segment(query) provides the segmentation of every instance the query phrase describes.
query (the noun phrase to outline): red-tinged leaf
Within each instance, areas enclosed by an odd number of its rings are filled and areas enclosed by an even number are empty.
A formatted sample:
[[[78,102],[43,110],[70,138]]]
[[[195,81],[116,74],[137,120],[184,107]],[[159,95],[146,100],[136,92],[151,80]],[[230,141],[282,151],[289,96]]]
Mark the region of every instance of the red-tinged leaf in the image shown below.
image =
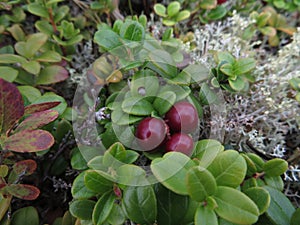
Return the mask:
[[[0,133],[4,134],[11,129],[15,122],[20,119],[23,115],[24,113],[24,106],[21,94],[18,90],[15,85],[0,78]]]
[[[51,147],[54,143],[54,139],[52,135],[48,131],[42,130],[24,130],[10,136],[4,141],[3,149],[19,152],[35,152],[45,150]]]
[[[68,72],[64,67],[57,65],[53,65],[47,67],[41,71],[36,81],[36,84],[40,84],[45,85],[56,83],[66,80],[69,76]]]
[[[40,190],[37,188],[31,185],[21,184],[11,184],[7,186],[6,189],[10,194],[18,198],[26,200],[35,200],[39,195],[40,194]]]
[[[18,174],[23,174],[24,172],[24,175],[30,175],[35,171],[37,167],[37,163],[33,160],[29,159],[27,160],[23,160],[18,162],[13,165],[13,170]]]
[[[62,102],[56,101],[52,102],[47,102],[35,104],[32,104],[25,107],[25,111],[24,114],[26,115],[30,114],[44,111],[52,108],[60,104]]]
[[[26,130],[33,130],[42,127],[47,124],[55,120],[59,115],[59,114],[57,111],[53,110],[48,110],[44,111],[35,113],[28,117],[23,121],[20,124],[16,129],[15,132],[18,132]]]

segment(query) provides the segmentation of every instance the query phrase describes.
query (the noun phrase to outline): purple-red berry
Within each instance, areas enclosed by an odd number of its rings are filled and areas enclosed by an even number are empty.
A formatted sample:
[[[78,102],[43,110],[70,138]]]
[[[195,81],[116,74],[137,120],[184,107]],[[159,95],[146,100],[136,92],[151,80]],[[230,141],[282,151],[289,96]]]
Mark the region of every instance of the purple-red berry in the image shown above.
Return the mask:
[[[171,138],[166,142],[165,146],[165,150],[168,152],[174,151],[176,152],[180,152],[188,156],[191,156],[193,152],[194,147],[194,143],[192,138],[188,135],[183,133],[176,133],[171,136]]]
[[[168,132],[168,127],[165,122],[161,119],[150,117],[148,117],[144,119],[138,124],[136,131],[136,136],[138,139],[137,141],[140,148],[140,150],[146,151],[150,151],[156,148],[164,141],[166,136]]]
[[[197,111],[196,109],[191,103],[187,102],[177,102],[171,108],[165,115],[165,119],[171,131],[176,132],[180,132],[189,133],[193,132],[197,129],[199,120]]]

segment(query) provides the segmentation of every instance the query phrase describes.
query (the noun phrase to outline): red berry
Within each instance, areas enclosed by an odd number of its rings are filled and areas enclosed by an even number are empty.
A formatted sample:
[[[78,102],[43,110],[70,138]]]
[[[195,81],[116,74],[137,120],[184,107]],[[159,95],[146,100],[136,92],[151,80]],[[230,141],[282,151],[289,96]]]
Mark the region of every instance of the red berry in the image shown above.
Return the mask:
[[[226,2],[228,0],[217,0],[217,4],[222,4]]]
[[[179,152],[180,152],[188,156],[191,156],[193,151],[194,145],[193,140],[189,135],[182,133],[176,133],[171,136],[171,137],[167,142],[165,146],[165,150],[168,152],[172,151]]]
[[[148,117],[144,119],[138,124],[136,131],[136,136],[138,139],[138,143],[141,148],[140,150],[147,151],[153,150],[157,147],[164,141],[166,136],[168,132],[168,128],[164,121],[160,119],[149,117]]]
[[[199,122],[197,110],[195,108],[191,103],[187,102],[178,102],[174,104],[170,110],[166,113],[165,118],[168,125],[173,132],[179,132],[190,133],[196,130],[198,126],[198,122]]]

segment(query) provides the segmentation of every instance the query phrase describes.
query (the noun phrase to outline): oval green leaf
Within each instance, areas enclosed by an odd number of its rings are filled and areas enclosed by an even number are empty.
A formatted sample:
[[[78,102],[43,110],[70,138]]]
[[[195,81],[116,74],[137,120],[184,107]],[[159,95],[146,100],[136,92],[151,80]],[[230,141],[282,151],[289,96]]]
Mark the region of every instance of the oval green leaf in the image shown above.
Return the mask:
[[[228,151],[221,152],[210,165],[207,169],[213,174],[216,179],[217,184],[221,186],[227,186],[235,188],[239,186],[243,181],[245,177],[247,169],[247,165],[244,159],[237,151],[231,150],[226,150]]]
[[[196,201],[200,202],[204,201],[207,197],[213,195],[215,192],[217,188],[216,180],[213,176],[209,171],[202,167],[197,166],[192,168],[188,170],[186,178],[186,183],[188,192],[192,199]]]
[[[154,110],[150,102],[148,102],[145,98],[135,97],[130,97],[128,98],[127,98],[123,101],[122,106],[123,111],[129,114],[139,116],[145,116],[150,115],[153,110]]]
[[[213,196],[216,201],[218,206],[215,211],[219,216],[231,222],[239,224],[251,224],[255,223],[258,219],[259,211],[256,205],[248,196],[241,192],[235,189],[229,187],[219,186],[215,195]]]
[[[97,193],[92,191],[86,187],[84,181],[84,177],[86,172],[84,171],[77,176],[73,182],[72,186],[71,191],[73,198],[78,199],[88,199],[94,196],[96,196]]]
[[[103,194],[108,191],[113,189],[113,182],[104,177],[99,173],[96,171],[88,170],[90,171],[86,171],[84,177],[84,183],[87,188],[94,192],[98,194]]]
[[[201,206],[198,207],[195,216],[195,225],[219,225],[217,217],[214,211],[215,210],[210,209],[207,207],[201,205]]]
[[[23,225],[25,220],[27,224],[34,225],[39,225],[39,216],[37,211],[34,207],[30,206],[28,207],[26,207],[19,209],[13,213],[10,224],[13,225]]]
[[[71,203],[69,207],[70,213],[75,217],[84,220],[91,220],[92,218],[93,209],[94,209],[96,202],[91,200],[86,200],[86,199],[84,200],[76,200],[72,202]]]
[[[113,208],[114,203],[115,199],[115,196],[113,192],[108,192],[103,195],[100,198],[97,202],[95,206],[92,214],[92,218],[93,224],[98,225],[103,225],[108,218]]]
[[[157,179],[160,182],[166,187],[174,192],[178,194],[187,195],[188,193],[187,187],[184,181],[186,177],[188,170],[196,164],[187,156],[181,153],[177,152],[168,152],[161,158],[154,159],[151,164],[151,169],[154,175]]]
[[[143,224],[152,224],[155,222],[157,215],[157,204],[155,194],[153,189],[152,186],[138,186],[134,187],[128,187],[124,190],[123,195],[123,205],[122,205],[126,215],[128,216],[128,218],[136,223]]]
[[[285,160],[277,158],[273,159],[272,159],[266,162],[263,167],[263,170],[267,176],[279,176],[283,174],[288,168],[288,164]]]
[[[176,95],[174,92],[170,91],[165,91],[167,92],[160,92],[155,99],[153,103],[153,106],[156,111],[162,116],[163,115],[167,112],[169,111],[169,110],[174,104],[176,100]]]
[[[266,212],[270,204],[270,200],[271,200],[269,193],[264,188],[260,187],[251,187],[253,188],[249,188],[243,192],[257,205],[260,215]]]

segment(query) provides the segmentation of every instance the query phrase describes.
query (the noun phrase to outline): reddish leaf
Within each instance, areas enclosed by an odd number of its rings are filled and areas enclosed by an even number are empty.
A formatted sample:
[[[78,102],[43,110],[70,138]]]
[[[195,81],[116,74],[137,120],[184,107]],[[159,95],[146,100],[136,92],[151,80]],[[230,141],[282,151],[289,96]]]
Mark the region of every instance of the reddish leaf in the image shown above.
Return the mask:
[[[51,147],[54,143],[54,139],[52,135],[48,131],[40,130],[24,130],[12,135],[12,136],[8,137],[4,142],[4,146],[3,147],[4,149],[19,152],[35,152],[45,150]]]
[[[54,102],[47,102],[35,104],[29,105],[25,107],[25,111],[24,114],[26,115],[30,114],[44,111],[52,108],[60,104],[62,102],[56,101]]]
[[[26,200],[32,200],[36,199],[39,195],[40,194],[40,190],[37,188],[31,185],[21,184],[11,184],[7,186],[6,189],[10,194],[16,197]]]
[[[23,160],[18,162],[13,165],[13,170],[18,174],[23,174],[24,172],[24,175],[30,175],[35,171],[37,167],[37,163],[33,160],[29,159],[27,160]]]
[[[23,116],[24,112],[24,106],[21,94],[20,93],[14,84],[8,82],[0,78],[0,133],[4,134],[11,129],[15,122],[18,120]]]
[[[35,113],[28,117],[23,121],[20,124],[16,129],[15,132],[17,132],[25,130],[34,130],[34,129],[42,127],[47,124],[55,120],[59,115],[59,114],[57,111],[53,110],[48,110],[44,111]]]

